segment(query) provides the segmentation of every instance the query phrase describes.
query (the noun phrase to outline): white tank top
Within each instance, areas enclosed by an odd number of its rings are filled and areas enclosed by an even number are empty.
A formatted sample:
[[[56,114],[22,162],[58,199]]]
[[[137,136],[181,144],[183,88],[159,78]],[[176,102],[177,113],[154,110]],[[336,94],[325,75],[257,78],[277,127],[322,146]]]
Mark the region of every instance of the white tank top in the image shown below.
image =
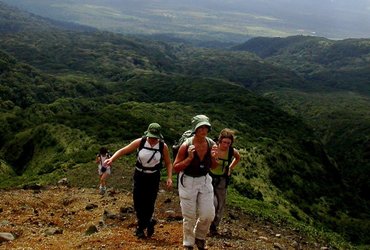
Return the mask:
[[[159,141],[155,146],[151,147],[148,141],[146,141],[143,148],[139,151],[138,156],[138,160],[142,165],[144,167],[153,167],[160,163],[161,155],[160,151],[159,153]],[[147,149],[145,147],[150,148],[156,149],[158,150],[156,153],[155,151]],[[151,158],[150,162],[148,164],[148,160]],[[154,153],[154,155],[153,159],[152,157],[153,155]]]

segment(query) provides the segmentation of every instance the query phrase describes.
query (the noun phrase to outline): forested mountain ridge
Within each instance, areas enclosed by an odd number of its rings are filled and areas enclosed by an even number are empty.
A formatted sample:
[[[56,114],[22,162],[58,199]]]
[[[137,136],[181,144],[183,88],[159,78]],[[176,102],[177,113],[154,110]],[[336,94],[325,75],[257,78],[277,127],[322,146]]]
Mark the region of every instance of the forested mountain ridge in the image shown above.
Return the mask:
[[[370,79],[369,81],[370,70],[368,66],[370,62],[370,39],[348,39],[336,41],[320,37],[298,36],[283,38],[272,38],[260,37],[251,39],[244,43],[233,48],[235,50],[252,52],[269,62],[284,66],[289,68],[301,76],[310,81],[310,86],[306,86],[307,89],[325,90],[348,90],[360,93],[366,95],[370,95]]]
[[[29,32],[34,31],[46,30],[55,28],[58,29],[70,30],[79,31],[92,31],[96,30],[95,28],[74,23],[62,22],[32,14],[28,12],[21,11],[16,8],[0,2],[0,34],[3,34],[16,32],[29,31]]]
[[[334,228],[346,225],[346,233],[365,241],[366,225],[355,215],[345,213],[348,205],[343,199],[345,195],[340,170],[314,135],[314,131],[299,118],[282,111],[270,101],[247,90],[244,86],[278,89],[277,83],[285,87],[297,88],[297,84],[304,84],[301,77],[281,66],[274,66],[253,54],[201,49],[146,41],[105,32],[67,32],[49,29],[46,33],[14,33],[0,37],[0,46],[7,52],[2,52],[0,83],[12,93],[24,88],[31,91],[33,101],[20,105],[12,95],[3,95],[1,101],[1,134],[3,138],[0,151],[2,162],[1,167],[6,173],[1,180],[2,187],[23,185],[35,183],[55,183],[59,177],[67,176],[75,180],[74,185],[93,185],[95,181],[95,166],[92,159],[100,145],[105,144],[114,150],[119,148],[123,143],[142,135],[148,123],[158,120],[164,128],[166,140],[170,144],[179,137],[179,132],[188,128],[192,116],[200,112],[209,115],[214,127],[211,136],[215,136],[220,129],[228,126],[237,130],[238,138],[236,145],[242,152],[243,160],[233,178],[231,187],[241,196],[280,211],[274,218],[283,218],[287,214],[295,220],[313,225],[319,224]],[[47,86],[47,92],[56,96],[43,100],[38,94],[38,84]],[[131,157],[117,164],[117,168],[131,170]],[[88,172],[82,181],[72,176],[82,172]],[[20,89],[17,79],[22,79]]]
[[[279,87],[290,87],[302,84],[302,79],[292,72],[281,67],[267,63],[250,53],[233,53],[212,49],[201,49],[179,44],[169,44],[129,37],[107,32],[83,32],[77,35],[47,26],[42,29],[29,32],[16,31],[8,33],[1,37],[0,49],[7,51],[21,60],[43,70],[51,71],[58,70],[66,70],[80,72],[86,72],[115,81],[124,80],[130,77],[133,71],[143,70],[147,71],[175,73],[195,76],[218,77],[242,84],[252,89],[267,89]],[[35,22],[32,26],[36,27],[43,24],[44,20],[32,19],[29,23]],[[21,26],[23,18],[14,18],[13,22]],[[18,12],[14,12],[13,16],[17,16]]]

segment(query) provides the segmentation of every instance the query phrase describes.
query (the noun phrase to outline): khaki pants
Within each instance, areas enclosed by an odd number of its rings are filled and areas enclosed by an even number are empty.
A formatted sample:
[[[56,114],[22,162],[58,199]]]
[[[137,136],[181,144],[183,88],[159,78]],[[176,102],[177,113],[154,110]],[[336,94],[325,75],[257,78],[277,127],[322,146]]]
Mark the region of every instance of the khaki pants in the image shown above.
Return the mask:
[[[217,228],[221,220],[222,216],[223,215],[226,203],[227,187],[227,177],[221,176],[214,176],[213,179],[214,196],[215,216],[214,221],[213,219],[212,226],[215,228]]]
[[[213,203],[214,194],[212,184],[212,179],[209,175],[198,177],[187,176],[182,171],[179,176],[180,180],[178,189],[179,189],[180,202],[183,218],[183,246],[193,246],[195,242],[195,238],[203,240],[205,239],[215,215],[215,211]]]

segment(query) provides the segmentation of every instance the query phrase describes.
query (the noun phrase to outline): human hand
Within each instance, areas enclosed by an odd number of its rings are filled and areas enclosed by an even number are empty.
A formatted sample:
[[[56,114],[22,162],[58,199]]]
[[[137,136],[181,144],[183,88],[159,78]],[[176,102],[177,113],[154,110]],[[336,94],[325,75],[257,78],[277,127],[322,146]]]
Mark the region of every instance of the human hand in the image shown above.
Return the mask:
[[[171,188],[173,184],[172,179],[170,178],[168,178],[166,182],[166,184],[167,188]]]
[[[194,157],[195,147],[194,145],[190,145],[188,148],[188,157],[191,159]]]
[[[112,164],[112,160],[111,159],[107,159],[104,161],[104,165],[111,166]]]
[[[218,159],[218,146],[217,145],[213,145],[211,149],[211,156],[216,159]]]

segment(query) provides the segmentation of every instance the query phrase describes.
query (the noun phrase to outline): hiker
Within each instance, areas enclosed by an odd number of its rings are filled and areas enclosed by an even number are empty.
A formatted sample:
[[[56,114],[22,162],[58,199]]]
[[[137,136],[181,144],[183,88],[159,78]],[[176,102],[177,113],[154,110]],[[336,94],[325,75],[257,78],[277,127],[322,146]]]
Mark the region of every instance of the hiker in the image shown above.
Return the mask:
[[[208,133],[211,129],[211,125],[207,116],[203,115],[198,115],[192,118],[192,128],[194,135],[186,140],[180,147],[173,165],[175,171],[179,173],[179,182],[178,187],[183,220],[183,243],[184,249],[192,249],[195,245],[200,249],[206,249],[206,237],[212,221],[214,219],[215,213],[213,202],[213,194],[212,179],[208,173],[210,169],[217,166],[217,146],[214,141],[207,137]]]
[[[139,238],[151,237],[154,233],[154,228],[156,221],[153,217],[155,203],[159,189],[160,177],[160,172],[163,159],[167,170],[167,179],[166,184],[168,188],[172,187],[172,166],[168,146],[164,143],[162,134],[161,133],[161,126],[157,123],[151,123],[148,127],[147,131],[144,132],[144,137],[133,140],[131,143],[115,152],[111,158],[105,161],[106,164],[111,165],[113,161],[136,150],[137,150],[137,159],[133,179],[134,180],[133,195],[134,208],[136,213],[138,224],[135,234]],[[144,230],[146,229],[147,231],[145,236]]]
[[[218,235],[217,227],[219,226],[224,210],[226,203],[227,188],[231,174],[233,170],[240,160],[240,155],[238,151],[232,147],[234,140],[234,131],[233,131],[225,127],[220,133],[217,141],[218,145],[218,164],[216,168],[210,170],[210,174],[212,178],[212,182],[214,193],[215,217],[210,227],[210,235],[213,236]]]
[[[110,157],[110,154],[106,147],[101,147],[98,154],[97,153],[96,160],[95,160],[98,165],[99,183],[99,193],[103,195],[106,191],[106,180],[111,173],[111,167],[103,162]]]

